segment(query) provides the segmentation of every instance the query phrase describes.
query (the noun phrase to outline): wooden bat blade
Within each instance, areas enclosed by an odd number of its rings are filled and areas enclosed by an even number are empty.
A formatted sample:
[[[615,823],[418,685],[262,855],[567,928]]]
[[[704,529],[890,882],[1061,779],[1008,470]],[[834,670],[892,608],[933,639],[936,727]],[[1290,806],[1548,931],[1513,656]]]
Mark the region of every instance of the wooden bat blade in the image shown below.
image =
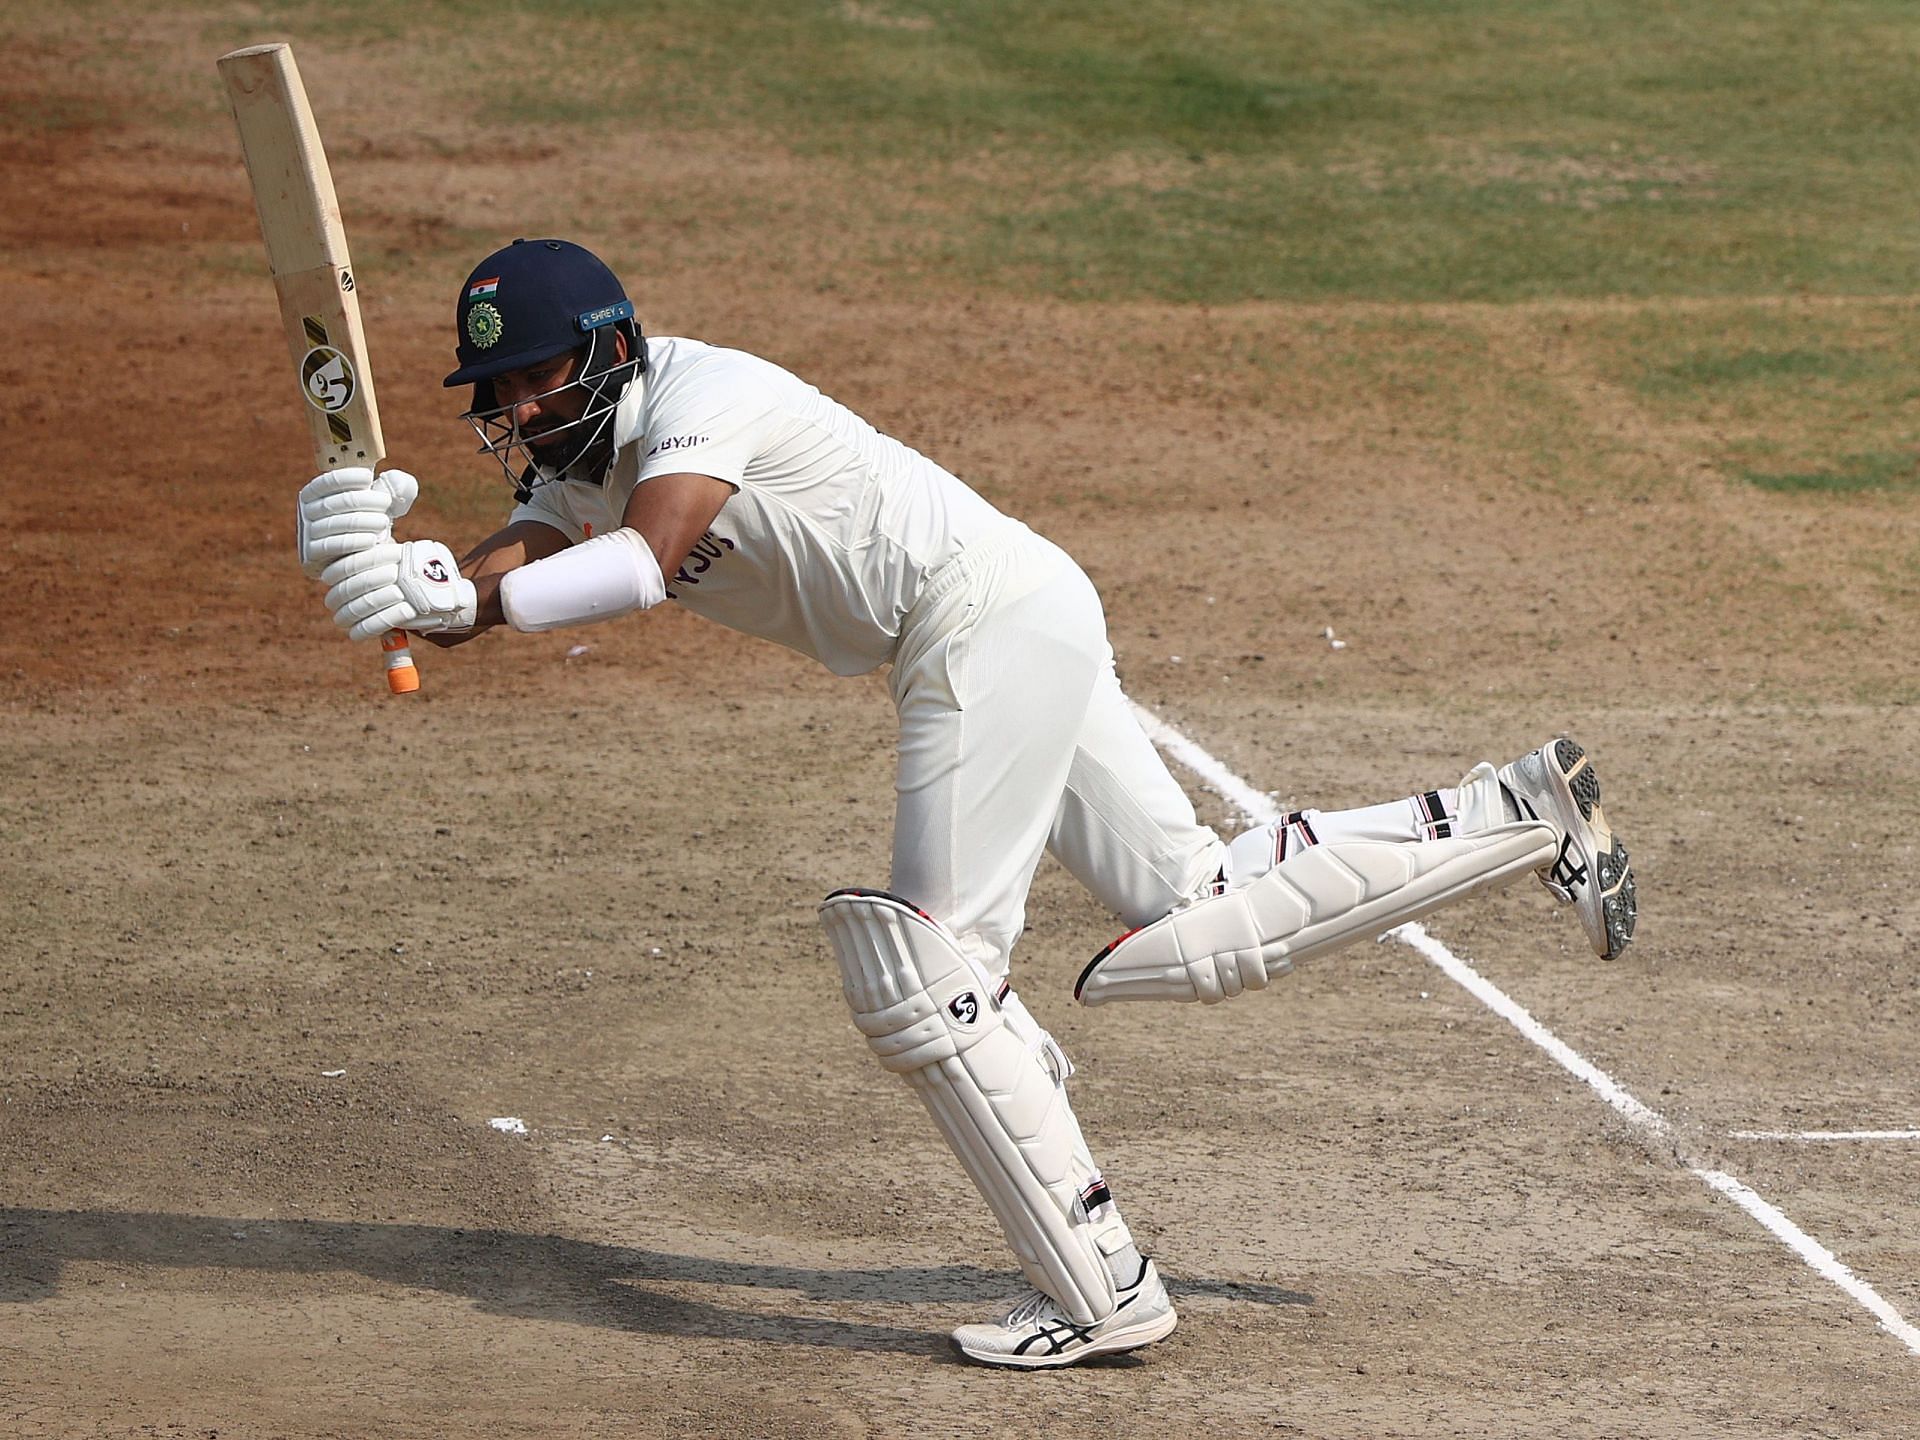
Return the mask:
[[[315,119],[290,46],[282,43],[243,48],[221,57],[216,66],[223,77],[240,137],[272,270],[275,275],[349,263],[337,198]]]
[[[315,119],[289,45],[277,44],[238,49],[218,61],[245,159],[289,349],[300,385],[320,470],[352,465],[376,467],[385,455],[356,286],[334,187]]]
[[[279,303],[282,322],[310,426],[316,460],[321,471],[356,465],[377,469],[385,455],[356,287],[335,191],[314,115],[289,45],[282,43],[237,49],[217,61],[240,140]],[[389,689],[397,695],[417,691],[420,682],[403,634],[395,631],[383,638]]]

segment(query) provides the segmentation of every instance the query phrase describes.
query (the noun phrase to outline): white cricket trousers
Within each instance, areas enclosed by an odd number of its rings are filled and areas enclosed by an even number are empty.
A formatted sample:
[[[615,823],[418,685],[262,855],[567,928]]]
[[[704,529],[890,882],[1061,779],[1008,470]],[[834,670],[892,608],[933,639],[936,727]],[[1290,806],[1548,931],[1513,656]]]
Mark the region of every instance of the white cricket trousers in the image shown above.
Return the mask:
[[[964,552],[939,569],[907,618],[890,680],[900,727],[891,889],[949,926],[976,961],[997,977],[1006,974],[1034,873],[1045,849],[1129,926],[1143,925],[1202,892],[1227,862],[1226,847],[1196,816],[1191,803],[1144,734],[1120,691],[1100,600],[1090,580],[1063,550],[1016,522],[1003,535]]]

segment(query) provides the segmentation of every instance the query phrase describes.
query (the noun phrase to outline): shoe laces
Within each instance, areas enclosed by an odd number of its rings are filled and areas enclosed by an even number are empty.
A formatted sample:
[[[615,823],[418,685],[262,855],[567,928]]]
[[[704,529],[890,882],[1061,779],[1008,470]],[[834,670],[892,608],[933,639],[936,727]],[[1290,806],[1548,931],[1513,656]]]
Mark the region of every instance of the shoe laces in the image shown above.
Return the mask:
[[[1046,1293],[1036,1290],[1017,1302],[1006,1315],[1004,1324],[1011,1329],[1034,1322],[1051,1310],[1058,1310],[1055,1301]]]

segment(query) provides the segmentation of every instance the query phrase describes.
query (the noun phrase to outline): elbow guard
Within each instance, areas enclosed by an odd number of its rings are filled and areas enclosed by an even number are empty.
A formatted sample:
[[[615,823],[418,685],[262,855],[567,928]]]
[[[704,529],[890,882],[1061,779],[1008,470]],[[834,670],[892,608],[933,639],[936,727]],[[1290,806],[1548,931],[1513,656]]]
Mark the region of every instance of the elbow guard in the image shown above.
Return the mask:
[[[664,577],[649,544],[635,529],[622,527],[507,573],[501,581],[500,596],[504,617],[512,628],[527,633],[605,620],[656,605],[667,598]]]

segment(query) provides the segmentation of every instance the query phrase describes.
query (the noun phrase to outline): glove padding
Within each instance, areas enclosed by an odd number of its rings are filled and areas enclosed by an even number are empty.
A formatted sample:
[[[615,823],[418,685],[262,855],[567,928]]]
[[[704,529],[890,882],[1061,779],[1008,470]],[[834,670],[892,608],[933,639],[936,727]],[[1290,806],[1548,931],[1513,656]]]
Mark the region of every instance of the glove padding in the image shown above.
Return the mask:
[[[392,543],[392,522],[406,514],[417,496],[418,482],[410,473],[392,469],[376,475],[369,467],[346,467],[324,473],[310,481],[300,492],[296,521],[296,539],[302,571],[310,578],[320,578],[328,564],[376,545]]]
[[[437,540],[378,544],[340,558],[327,567],[318,578],[330,586],[325,600],[336,621],[355,640],[367,639],[393,628],[423,633],[472,629],[478,612],[475,584],[461,576],[452,552]]]

